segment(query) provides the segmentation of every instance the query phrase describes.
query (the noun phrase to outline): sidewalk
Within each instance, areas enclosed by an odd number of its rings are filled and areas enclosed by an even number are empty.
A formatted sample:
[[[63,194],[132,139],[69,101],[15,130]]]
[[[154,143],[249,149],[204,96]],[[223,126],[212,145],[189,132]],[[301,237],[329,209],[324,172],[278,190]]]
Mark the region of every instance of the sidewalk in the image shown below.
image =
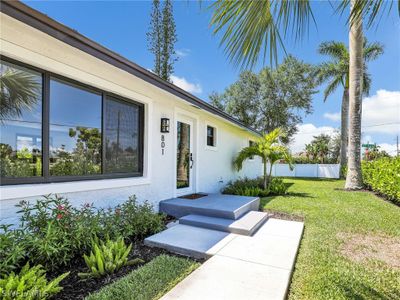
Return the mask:
[[[288,289],[297,253],[302,235],[304,224],[300,222],[288,221],[271,218],[261,227],[255,235],[251,237],[233,234],[231,239],[208,260],[201,266],[160,299],[165,300],[179,299],[184,300],[224,300],[233,300],[284,299]]]

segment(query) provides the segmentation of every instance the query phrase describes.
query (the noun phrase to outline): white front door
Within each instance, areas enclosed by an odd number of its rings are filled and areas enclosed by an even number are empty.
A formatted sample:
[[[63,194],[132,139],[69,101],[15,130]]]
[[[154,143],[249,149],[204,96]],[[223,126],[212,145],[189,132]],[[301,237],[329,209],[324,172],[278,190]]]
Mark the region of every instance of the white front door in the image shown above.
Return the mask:
[[[189,194],[194,192],[194,163],[195,165],[193,150],[193,143],[194,139],[193,132],[193,121],[186,118],[181,117],[176,120],[176,165],[176,183],[176,192],[177,196]]]

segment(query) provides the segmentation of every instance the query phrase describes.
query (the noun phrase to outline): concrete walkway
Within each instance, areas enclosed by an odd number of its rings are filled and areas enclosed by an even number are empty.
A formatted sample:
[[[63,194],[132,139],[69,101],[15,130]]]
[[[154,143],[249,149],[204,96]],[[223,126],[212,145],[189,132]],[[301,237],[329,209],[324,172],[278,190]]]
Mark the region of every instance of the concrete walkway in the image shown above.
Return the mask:
[[[228,242],[215,252],[213,256],[160,299],[165,300],[179,299],[184,300],[215,300],[249,300],[284,299],[286,296],[303,230],[304,224],[300,222],[288,221],[270,218],[253,236],[244,236],[230,233]]]

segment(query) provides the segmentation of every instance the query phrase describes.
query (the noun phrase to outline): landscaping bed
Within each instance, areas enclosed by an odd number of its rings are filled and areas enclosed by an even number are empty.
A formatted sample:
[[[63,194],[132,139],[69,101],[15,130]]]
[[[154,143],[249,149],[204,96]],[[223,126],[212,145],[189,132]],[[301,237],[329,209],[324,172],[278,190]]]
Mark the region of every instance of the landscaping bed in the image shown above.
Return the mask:
[[[142,288],[146,296],[139,299],[153,299],[147,288],[160,282],[166,283],[157,289],[157,295],[197,266],[198,262],[169,253],[164,250],[143,245],[144,238],[163,230],[172,219],[155,212],[150,204],[137,202],[134,196],[114,208],[98,209],[88,202],[81,207],[73,207],[67,199],[53,194],[31,202],[21,201],[19,205],[20,223],[18,227],[7,225],[0,225],[0,291],[1,299],[9,300],[14,299],[83,299],[88,295],[139,270],[155,269],[152,265],[153,260],[162,261],[158,265],[158,275],[154,274],[148,279],[156,282],[151,283],[144,280],[135,288],[137,294]],[[140,274],[147,271],[138,271]]]
[[[292,183],[286,195],[261,198],[261,208],[265,211],[276,213],[277,217],[282,216],[287,219],[292,214],[294,219],[304,217],[305,228],[297,259],[288,297],[290,299],[400,299],[400,228],[400,207],[385,201],[373,194],[362,191],[347,191],[343,189],[344,184],[343,180],[292,178],[286,178],[285,183]]]
[[[140,258],[144,260],[144,263],[131,266],[126,266],[120,269],[118,272],[98,278],[91,278],[83,280],[78,276],[78,273],[84,272],[87,268],[83,259],[78,259],[73,265],[64,268],[54,273],[49,273],[48,277],[53,278],[65,272],[70,271],[70,274],[62,281],[60,285],[63,289],[52,298],[57,299],[64,300],[71,299],[84,299],[89,293],[93,293],[99,290],[105,286],[125,276],[131,272],[141,267],[161,255],[169,254],[168,252],[162,249],[145,246],[142,241],[137,241],[133,243],[133,249],[129,257],[132,258]]]

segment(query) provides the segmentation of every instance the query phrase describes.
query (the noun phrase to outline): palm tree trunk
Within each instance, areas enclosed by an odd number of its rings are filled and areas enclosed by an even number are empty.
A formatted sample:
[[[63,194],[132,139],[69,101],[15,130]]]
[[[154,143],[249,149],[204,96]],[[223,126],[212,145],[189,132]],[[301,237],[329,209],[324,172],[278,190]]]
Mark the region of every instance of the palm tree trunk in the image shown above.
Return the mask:
[[[269,175],[268,177],[269,179],[267,187],[270,187],[272,180],[272,169],[273,165],[271,162],[270,165]],[[265,187],[264,189],[266,189]]]
[[[263,166],[264,182],[264,190],[268,189],[267,188],[267,161],[265,160],[263,160]]]
[[[348,88],[345,88],[345,89],[343,93],[341,111],[341,135],[340,156],[340,173],[341,171],[340,177],[341,176],[345,175],[342,173],[343,171],[345,166],[347,166],[347,158],[348,136],[348,130],[349,108],[349,93]]]
[[[361,150],[360,146],[361,136],[362,93],[363,63],[363,45],[362,22],[361,16],[357,16],[350,22],[349,43],[350,54],[349,77],[349,143],[348,168],[345,187],[347,189],[361,189],[363,186],[361,168]],[[357,0],[351,0],[351,8],[352,10]]]

